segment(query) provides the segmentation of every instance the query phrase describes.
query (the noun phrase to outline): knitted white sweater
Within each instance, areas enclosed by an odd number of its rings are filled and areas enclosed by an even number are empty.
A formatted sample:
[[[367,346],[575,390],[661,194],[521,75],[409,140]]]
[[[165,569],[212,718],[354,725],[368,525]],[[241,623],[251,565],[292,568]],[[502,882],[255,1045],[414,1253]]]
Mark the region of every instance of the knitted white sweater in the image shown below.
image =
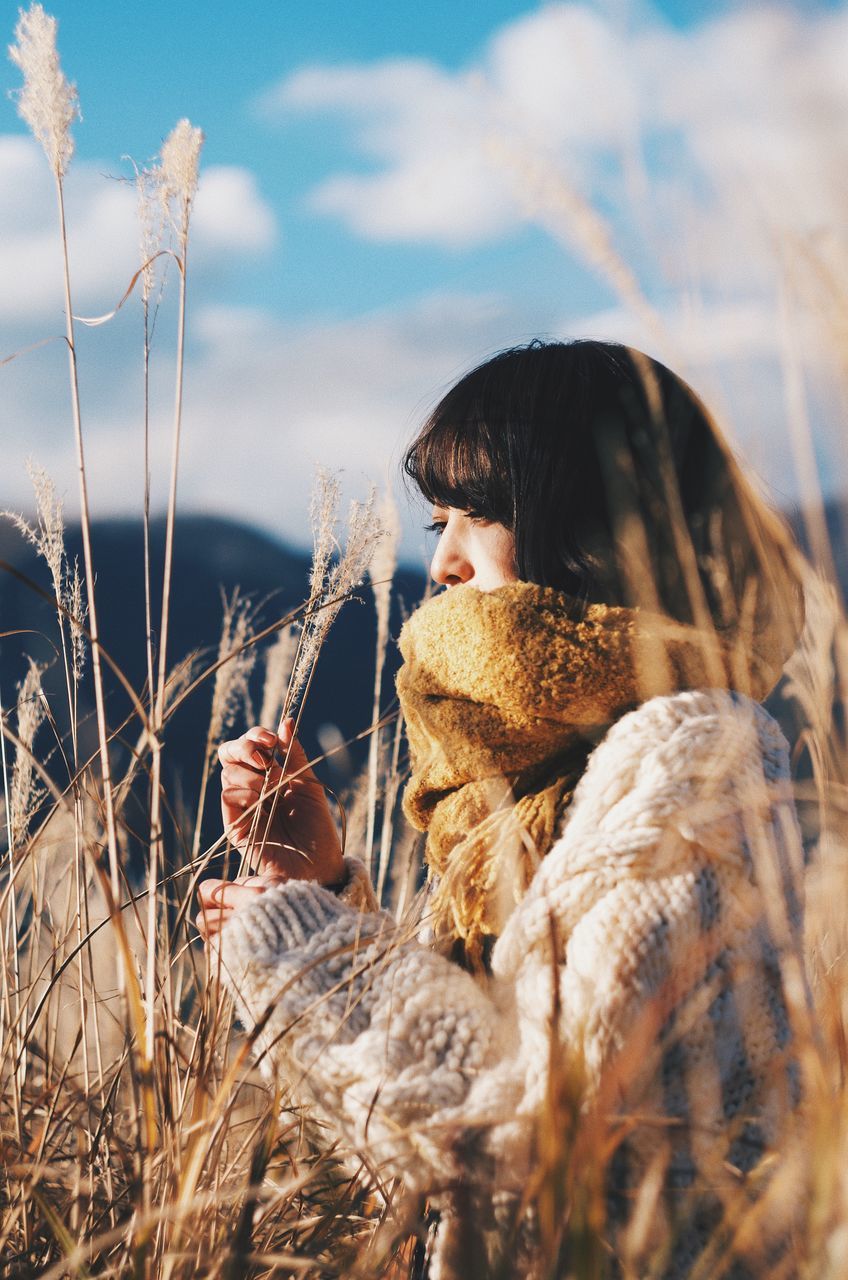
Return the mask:
[[[430,1193],[454,1179],[488,1179],[490,1187],[518,1193],[531,1165],[535,1117],[544,1101],[550,1057],[552,1011],[558,995],[561,1041],[583,1047],[590,1098],[606,1067],[619,1066],[616,1108],[670,1116],[680,1123],[671,1130],[649,1125],[634,1131],[617,1156],[611,1216],[671,1132],[665,1190],[684,1199],[696,1176],[715,1186],[729,1162],[745,1172],[779,1135],[783,1119],[797,1101],[796,1067],[785,1055],[790,1038],[785,975],[799,952],[803,850],[790,782],[788,745],[776,721],[758,704],[740,694],[706,688],[654,697],[618,720],[590,755],[557,840],[493,949],[491,979],[476,980],[379,911],[361,865],[349,858],[350,884],[340,895],[298,880],[276,887],[236,914],[218,936],[223,972],[267,1074],[283,1072],[297,1097],[309,1098],[333,1132],[409,1185]],[[716,1219],[682,1208],[666,1275],[685,1275]],[[440,1275],[449,1275],[448,1245],[443,1245]]]

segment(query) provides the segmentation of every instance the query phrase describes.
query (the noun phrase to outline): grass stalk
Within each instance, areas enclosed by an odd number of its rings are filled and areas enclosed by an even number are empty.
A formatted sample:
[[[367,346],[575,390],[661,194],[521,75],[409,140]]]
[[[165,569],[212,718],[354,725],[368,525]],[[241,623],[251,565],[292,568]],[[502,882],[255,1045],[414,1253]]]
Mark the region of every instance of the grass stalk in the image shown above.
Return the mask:
[[[120,891],[117,832],[107,728],[90,526],[87,477],[85,462],[71,288],[71,281],[63,183],[61,175],[55,172],[55,181],[62,253],[67,348],[80,497],[80,521],[86,581],[89,632],[105,823],[109,865],[110,891],[108,895],[110,913],[118,945],[118,972],[120,989],[127,994],[127,1003],[143,1054],[141,1073],[144,1085],[146,1131],[149,1150],[155,1146],[156,1120],[150,1072],[149,1037],[138,982],[130,960],[130,951],[118,906]]]
[[[101,666],[94,569],[91,540],[87,477],[85,464],[71,288],[71,283],[63,181],[56,173],[55,182],[62,254],[66,337],[80,501],[80,522],[85,569],[94,692],[109,864],[113,893],[117,897],[119,889],[117,836],[113,799],[111,768],[109,756],[102,671]]]
[[[380,646],[377,653],[371,717],[372,731],[369,741],[369,747],[367,773],[367,810],[365,852],[364,862],[370,873],[372,865],[376,818],[378,803],[378,768],[380,741],[380,703],[384,654],[384,649]],[[382,821],[385,825],[385,811]]]
[[[163,580],[158,657],[158,673],[154,720],[154,731],[160,730],[163,720],[167,663],[171,587],[182,417],[184,374],[186,317],[187,243],[183,243],[178,265],[180,279],[178,320],[176,350],[177,359],[175,380],[172,446],[163,570]]]
[[[393,847],[394,823],[396,804],[401,782],[400,753],[403,737],[404,717],[399,708],[394,727],[391,756],[386,772],[383,800],[383,811],[376,891],[378,902],[383,903],[386,883],[392,859]]]
[[[0,766],[2,770],[6,820],[8,869],[10,887],[6,925],[3,931],[2,1014],[0,1021],[0,1044],[5,1050],[8,1036],[12,1041],[10,1047],[15,1065],[10,1074],[14,1125],[19,1149],[24,1149],[24,1135],[22,1093],[26,1078],[26,1045],[20,1039],[21,1012],[20,953],[17,908],[15,849],[15,833],[12,827],[12,812],[5,733],[3,727],[5,713],[0,695]],[[30,1211],[28,1201],[21,1186],[20,1191],[20,1213],[24,1239],[28,1244],[30,1235]],[[11,1205],[16,1197],[12,1192],[7,1198]],[[13,986],[9,989],[10,972]]]

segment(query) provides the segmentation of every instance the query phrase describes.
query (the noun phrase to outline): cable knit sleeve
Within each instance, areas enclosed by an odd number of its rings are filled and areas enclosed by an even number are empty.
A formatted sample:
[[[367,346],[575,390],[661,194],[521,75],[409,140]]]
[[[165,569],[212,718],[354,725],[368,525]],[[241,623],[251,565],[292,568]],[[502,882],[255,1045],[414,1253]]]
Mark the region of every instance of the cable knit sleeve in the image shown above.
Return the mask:
[[[387,912],[360,912],[327,890],[308,882],[292,881],[268,891],[234,916],[219,935],[222,976],[233,994],[242,1023],[255,1034],[255,1051],[267,1076],[282,1071],[295,1093],[315,1102],[332,1126],[354,1146],[415,1181],[427,1165],[427,1177],[442,1164],[442,1144],[450,1141],[450,1133],[439,1134],[441,1117],[452,1132],[472,1082],[492,1066],[504,1047],[500,1020],[491,1000],[463,970],[404,935]]]
[[[468,1134],[483,1127],[483,1150],[500,1162],[506,1182],[521,1183],[529,1157],[533,1115],[544,1095],[553,1008],[559,1006],[563,1039],[581,1043],[594,1081],[657,1000],[665,1023],[653,1027],[655,1054],[645,1056],[642,1086],[660,1088],[660,1103],[684,1120],[694,1092],[721,1111],[704,1133],[757,1106],[769,1059],[786,1045],[788,1026],[781,984],[778,922],[763,921],[756,863],[770,840],[780,844],[779,871],[790,926],[797,921],[799,832],[789,789],[787,744],[775,722],[756,704],[720,690],[698,690],[657,697],[621,718],[589,759],[564,829],[493,950],[493,978],[485,985],[409,936],[384,911],[359,909],[317,885],[293,881],[273,889],[233,916],[219,936],[222,971],[266,1073],[283,1072],[297,1095],[309,1097],[339,1134],[412,1184],[426,1186],[462,1167]],[[680,1156],[683,1166],[713,1159],[697,1142]]]

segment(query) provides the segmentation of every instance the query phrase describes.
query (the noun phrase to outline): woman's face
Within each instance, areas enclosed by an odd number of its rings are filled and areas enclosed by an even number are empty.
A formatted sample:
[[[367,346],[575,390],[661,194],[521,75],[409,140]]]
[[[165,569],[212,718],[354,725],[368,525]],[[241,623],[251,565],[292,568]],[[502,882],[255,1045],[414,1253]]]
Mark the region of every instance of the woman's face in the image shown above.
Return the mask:
[[[439,534],[439,542],[431,563],[430,572],[435,582],[448,587],[466,583],[486,592],[518,580],[513,533],[503,525],[458,508],[434,505],[431,529]]]

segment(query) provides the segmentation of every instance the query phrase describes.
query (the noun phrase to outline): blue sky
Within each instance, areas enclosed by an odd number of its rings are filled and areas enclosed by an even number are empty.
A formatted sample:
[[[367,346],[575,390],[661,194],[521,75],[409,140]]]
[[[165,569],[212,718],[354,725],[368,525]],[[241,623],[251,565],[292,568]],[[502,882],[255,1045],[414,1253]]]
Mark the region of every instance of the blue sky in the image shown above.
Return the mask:
[[[182,2],[121,3],[57,0],[45,8],[60,20],[59,39],[64,69],[78,86],[85,119],[75,130],[78,157],[108,164],[112,173],[123,172],[119,157],[127,153],[141,163],[156,153],[171,124],[184,115],[205,129],[204,164],[242,165],[256,174],[281,223],[277,252],[259,262],[241,262],[218,296],[233,302],[264,305],[281,315],[354,315],[365,306],[391,305],[441,279],[463,288],[486,289],[494,279],[526,282],[528,270],[544,281],[562,256],[539,231],[513,235],[507,244],[458,254],[433,245],[371,245],[303,209],[304,194],[338,163],[346,161],[345,130],[337,118],[318,114],[273,121],[259,109],[258,101],[267,87],[305,66],[377,62],[386,58],[428,58],[454,70],[471,61],[494,29],[535,6],[494,0],[484,5],[451,3],[447,0],[422,5],[387,3],[296,5],[264,1],[236,20],[231,6]],[[25,132],[8,97],[4,104],[4,129]],[[670,0],[668,9],[679,22],[705,5],[685,6]],[[7,32],[13,30],[19,6],[4,5]],[[15,67],[4,65],[3,86],[16,85]]]
[[[54,0],[63,68],[79,89],[83,113],[69,186],[80,308],[99,313],[115,303],[132,269],[130,196],[109,178],[127,172],[124,153],[146,162],[178,117],[187,116],[206,133],[192,268],[184,505],[248,518],[291,540],[305,542],[308,479],[315,462],[343,468],[352,493],[386,474],[423,410],[452,377],[492,350],[535,335],[595,334],[637,342],[674,363],[712,399],[746,456],[778,498],[798,499],[799,479],[786,455],[785,342],[777,318],[783,280],[772,246],[841,232],[833,174],[845,160],[846,5],[627,4],[397,3],[223,6]],[[25,130],[5,92],[0,115],[0,220],[0,339],[6,352],[55,329],[57,316],[47,246],[50,186],[24,148]],[[122,314],[110,328],[80,338],[93,483],[99,511],[130,511],[135,504],[136,319]],[[2,506],[26,504],[25,454],[32,451],[54,474],[72,512],[75,502],[58,347],[8,366],[4,438],[14,438]],[[844,489],[830,363],[823,356],[815,308],[793,281],[793,341],[801,350],[821,481],[828,492]],[[162,418],[154,461],[166,458],[170,360],[166,309],[155,405]],[[601,232],[637,282],[644,307],[623,296],[597,248]],[[10,40],[18,6],[2,3],[0,11]],[[13,88],[18,72],[5,62],[0,87]],[[419,545],[409,517],[405,547],[413,555]]]

